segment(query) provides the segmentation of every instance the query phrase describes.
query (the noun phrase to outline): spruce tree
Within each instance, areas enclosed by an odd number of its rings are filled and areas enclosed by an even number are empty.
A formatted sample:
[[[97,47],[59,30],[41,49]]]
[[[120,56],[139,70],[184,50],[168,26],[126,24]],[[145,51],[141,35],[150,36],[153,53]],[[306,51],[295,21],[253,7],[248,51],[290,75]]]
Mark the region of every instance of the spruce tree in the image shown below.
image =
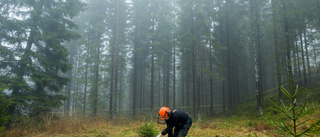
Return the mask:
[[[69,80],[64,75],[71,67],[67,58],[69,54],[62,44],[67,41],[78,38],[79,35],[69,30],[76,27],[76,26],[70,19],[77,15],[84,6],[79,0],[57,1],[52,1],[30,0],[26,1],[22,0],[16,1],[8,1],[6,0],[1,2],[0,6],[1,12],[1,19],[0,26],[2,38],[1,47],[1,61],[8,59],[8,63],[1,63],[0,68],[9,80],[7,80],[8,88],[12,92],[10,97],[14,99],[14,104],[9,108],[9,113],[20,112],[25,109],[30,114],[38,114],[41,112],[49,111],[54,107],[59,107],[61,104],[61,100],[65,99],[64,96],[58,93]],[[5,78],[1,77],[1,81]]]

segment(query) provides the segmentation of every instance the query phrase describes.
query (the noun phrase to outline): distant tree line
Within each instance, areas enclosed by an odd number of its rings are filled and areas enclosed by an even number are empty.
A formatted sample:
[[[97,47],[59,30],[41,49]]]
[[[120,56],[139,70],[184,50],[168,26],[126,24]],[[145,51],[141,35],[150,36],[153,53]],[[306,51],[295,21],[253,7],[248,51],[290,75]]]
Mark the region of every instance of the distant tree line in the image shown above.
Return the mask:
[[[303,86],[310,85],[319,77],[319,56],[320,0],[194,0],[92,0],[44,1],[35,0],[25,1],[3,0],[0,4],[0,83],[7,88],[1,91],[7,94],[14,102],[9,109],[10,114],[26,113],[30,115],[35,115],[45,112],[62,112],[66,115],[74,114],[95,116],[104,115],[113,118],[123,114],[134,115],[151,113],[153,116],[161,106],[183,109],[190,113],[195,117],[233,114],[238,104],[253,98],[257,103],[257,113],[263,115],[265,96],[269,93],[279,92],[279,100],[283,99],[281,91],[274,87],[288,83],[290,70],[296,83]]]

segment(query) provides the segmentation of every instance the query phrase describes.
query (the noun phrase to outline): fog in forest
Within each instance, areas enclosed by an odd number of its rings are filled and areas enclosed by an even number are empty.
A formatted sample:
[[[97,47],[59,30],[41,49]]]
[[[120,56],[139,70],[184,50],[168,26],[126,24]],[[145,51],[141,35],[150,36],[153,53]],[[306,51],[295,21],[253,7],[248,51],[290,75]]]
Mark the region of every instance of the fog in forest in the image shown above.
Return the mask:
[[[288,88],[291,73],[294,84],[302,86],[313,85],[315,81],[319,81],[320,21],[320,0],[314,0],[49,0],[34,0],[22,1],[0,0],[0,91],[5,97],[13,99],[14,103],[9,108],[9,114],[20,114],[28,116],[34,116],[46,112],[68,116],[74,115],[94,117],[103,116],[111,119],[121,116],[127,116],[146,115],[157,116],[160,107],[165,106],[182,110],[187,112],[194,118],[198,119],[202,117],[225,116],[237,113],[236,106],[253,100],[256,104],[256,113],[262,115],[266,96],[277,93],[277,100],[281,100],[284,95],[279,91],[278,84]]]

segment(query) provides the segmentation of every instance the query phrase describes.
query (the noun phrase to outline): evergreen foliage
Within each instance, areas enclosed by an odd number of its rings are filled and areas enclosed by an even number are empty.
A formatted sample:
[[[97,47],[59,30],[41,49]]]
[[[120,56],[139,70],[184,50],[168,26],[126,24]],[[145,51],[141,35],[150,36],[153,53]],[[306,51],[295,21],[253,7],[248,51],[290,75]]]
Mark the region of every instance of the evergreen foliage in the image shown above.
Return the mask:
[[[4,130],[5,129],[5,125],[6,125],[10,117],[10,115],[8,115],[8,108],[12,103],[13,102],[9,99],[6,99],[3,95],[2,90],[3,92],[3,88],[0,88],[0,132]]]
[[[138,131],[137,129],[137,135],[138,133],[139,137],[153,137],[157,135],[158,133],[158,131],[154,129],[154,123],[145,123],[145,125],[139,127]]]
[[[78,34],[69,30],[77,27],[70,19],[77,15],[84,6],[79,0],[57,1],[8,1],[6,0],[1,2],[0,6],[1,12],[0,16],[1,46],[0,51],[1,57],[1,61],[0,69],[3,74],[0,81],[4,81],[8,86],[8,90],[12,91],[9,98],[13,98],[14,103],[9,109],[9,114],[18,113],[24,111],[28,114],[37,115],[43,112],[47,112],[54,108],[61,106],[65,97],[59,93],[64,85],[70,80],[63,75],[72,67],[68,62],[68,52],[61,44],[72,39],[80,38]]]
[[[281,115],[277,117],[275,117],[271,119],[266,119],[267,122],[273,126],[277,130],[280,135],[288,136],[289,135],[296,137],[308,135],[308,136],[312,135],[317,132],[320,128],[320,120],[314,123],[309,127],[305,129],[298,128],[305,124],[311,119],[303,119],[304,116],[305,118],[308,114],[312,114],[315,110],[315,108],[312,104],[311,106],[306,102],[302,105],[295,105],[297,104],[297,100],[305,90],[303,87],[299,89],[297,84],[296,88],[295,93],[292,88],[289,91],[282,86],[279,86],[284,95],[290,99],[291,99],[291,104],[287,105],[281,100],[281,106],[276,105],[276,103],[272,102],[274,104],[275,110],[279,112]],[[291,82],[290,81],[291,88],[293,85],[291,71],[290,72],[290,76]]]

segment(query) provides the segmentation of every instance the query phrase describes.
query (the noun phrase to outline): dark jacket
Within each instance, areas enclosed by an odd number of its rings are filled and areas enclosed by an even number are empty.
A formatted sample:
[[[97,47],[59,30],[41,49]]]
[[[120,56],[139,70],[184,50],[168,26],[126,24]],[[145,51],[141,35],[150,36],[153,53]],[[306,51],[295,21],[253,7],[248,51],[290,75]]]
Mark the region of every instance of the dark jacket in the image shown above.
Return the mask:
[[[167,126],[167,128],[161,132],[162,135],[166,135],[168,133],[172,133],[173,126],[174,127],[183,126],[187,121],[189,117],[190,116],[186,113],[180,110],[173,110],[171,113],[170,119],[166,120]]]

